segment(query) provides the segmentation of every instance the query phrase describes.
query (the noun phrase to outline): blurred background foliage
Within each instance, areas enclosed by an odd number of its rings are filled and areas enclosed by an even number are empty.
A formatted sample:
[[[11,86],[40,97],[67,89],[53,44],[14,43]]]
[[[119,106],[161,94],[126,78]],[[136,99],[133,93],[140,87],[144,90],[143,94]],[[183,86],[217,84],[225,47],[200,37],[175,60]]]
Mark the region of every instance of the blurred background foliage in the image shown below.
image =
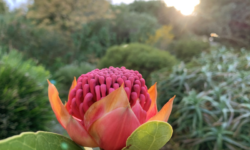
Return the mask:
[[[77,0],[62,0],[64,1],[58,0],[34,0],[33,4],[29,7],[29,10],[26,16],[29,19],[38,27],[42,28],[46,28],[50,30],[56,30],[63,31],[61,30],[73,31],[77,29],[81,28],[82,25],[91,21],[96,20],[102,18],[108,18],[112,17],[109,13],[109,2],[105,0],[83,0],[85,1]]]
[[[249,149],[249,132],[248,128],[250,124],[249,119],[250,115],[249,82],[250,74],[249,70],[250,64],[250,52],[244,49],[237,51],[223,47],[219,48],[217,47],[208,52],[203,52],[199,58],[193,60],[188,64],[180,64],[174,67],[172,72],[168,72],[167,70],[161,70],[153,74],[152,77],[155,81],[158,81],[158,91],[159,107],[163,106],[164,103],[168,101],[168,97],[176,95],[174,108],[171,116],[170,121],[175,129],[175,132],[172,141],[172,145],[167,145],[174,150],[173,143],[177,144],[179,149],[197,150],[202,149]]]
[[[205,51],[209,51],[210,46],[208,42],[201,40],[203,39],[196,38],[192,38],[193,37],[189,38],[185,38],[174,41],[170,43],[167,49],[171,54],[176,56],[179,60],[186,62],[188,62],[192,60],[192,58],[200,56],[201,53]]]
[[[1,139],[17,134],[21,132],[26,131],[48,130],[46,127],[47,123],[52,120],[52,110],[48,107],[48,102],[46,94],[46,89],[44,88],[46,81],[46,79],[50,77],[50,73],[41,66],[37,66],[35,62],[31,60],[24,60],[21,53],[14,50],[8,53],[6,53],[1,50],[0,63],[0,114],[0,139]]]
[[[249,133],[250,103],[249,90],[250,42],[250,2],[246,0],[201,0],[191,15],[184,15],[174,7],[166,5],[164,1],[159,0],[151,1],[138,0],[128,4],[115,4],[108,0],[39,0],[29,1],[11,10],[4,0],[0,0],[0,139],[25,131],[47,130],[61,132],[53,122],[55,118],[48,103],[46,79],[50,79],[58,88],[63,102],[67,100],[68,91],[73,79],[96,68],[102,68],[112,66],[125,66],[129,69],[137,70],[142,73],[149,88],[154,82],[158,82],[158,108],[162,107],[173,95],[177,96],[174,103],[174,109],[169,121],[173,126],[175,131],[172,140],[162,149],[187,150],[202,150],[206,149],[221,150],[227,149],[232,150],[250,149]]]

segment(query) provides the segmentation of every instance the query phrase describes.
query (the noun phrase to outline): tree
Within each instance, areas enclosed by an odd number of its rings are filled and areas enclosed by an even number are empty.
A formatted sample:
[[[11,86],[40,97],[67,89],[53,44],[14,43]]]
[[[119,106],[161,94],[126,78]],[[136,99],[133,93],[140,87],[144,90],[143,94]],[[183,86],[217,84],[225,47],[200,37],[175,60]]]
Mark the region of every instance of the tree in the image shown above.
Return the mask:
[[[193,29],[192,29],[195,33],[203,35],[210,35],[210,33],[217,33],[222,41],[226,41],[228,43],[239,46],[244,47],[248,47],[250,46],[249,42],[250,38],[249,33],[250,35],[250,9],[249,11],[250,3],[248,0],[219,0],[221,1],[213,0],[201,0],[199,5],[195,8],[196,17],[195,15],[194,21],[192,25]]]
[[[34,0],[34,3],[30,8],[27,14],[28,18],[33,20],[35,24],[39,26],[40,27],[45,27],[49,29],[70,30],[70,31],[81,28],[82,24],[101,18],[111,17],[109,14],[109,2],[105,0],[51,0]]]
[[[6,7],[6,3],[2,0],[0,0],[0,14],[1,14],[5,13],[7,8]]]
[[[188,21],[189,18],[182,15],[180,11],[178,11],[173,7],[168,7],[164,1],[159,0],[155,0],[153,1],[136,1],[128,6],[130,12],[142,13],[150,15],[156,18],[159,24],[164,26],[165,25],[169,26],[169,25],[173,27],[173,32],[175,36],[175,38],[180,38],[178,37],[183,36],[183,34],[187,32],[185,26]]]
[[[161,28],[157,29],[154,35],[149,36],[149,38],[146,43],[157,47],[160,49],[166,49],[168,46],[172,41],[174,37],[175,36],[171,33],[172,29],[172,26],[162,26]]]

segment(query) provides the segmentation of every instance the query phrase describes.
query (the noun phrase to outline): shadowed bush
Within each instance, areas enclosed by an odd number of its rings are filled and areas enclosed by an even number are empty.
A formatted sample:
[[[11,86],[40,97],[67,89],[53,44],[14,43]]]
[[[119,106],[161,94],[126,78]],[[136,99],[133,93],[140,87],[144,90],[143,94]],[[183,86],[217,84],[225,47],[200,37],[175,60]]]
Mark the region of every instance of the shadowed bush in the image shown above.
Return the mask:
[[[1,53],[0,64],[0,119],[0,139],[15,135],[25,131],[29,131],[46,130],[45,126],[52,118],[52,113],[51,108],[49,104],[46,92],[47,89],[43,87],[45,86],[46,80],[49,76],[49,72],[45,71],[43,67],[39,66],[35,66],[35,62],[31,60],[25,61],[22,60],[22,55],[12,50],[9,54],[5,54]]]
[[[203,51],[207,51],[209,48],[209,43],[203,41],[198,39],[182,39],[174,42],[169,45],[168,50],[171,54],[175,55],[178,59],[182,61],[187,62],[191,61],[192,58],[195,57],[199,56]]]

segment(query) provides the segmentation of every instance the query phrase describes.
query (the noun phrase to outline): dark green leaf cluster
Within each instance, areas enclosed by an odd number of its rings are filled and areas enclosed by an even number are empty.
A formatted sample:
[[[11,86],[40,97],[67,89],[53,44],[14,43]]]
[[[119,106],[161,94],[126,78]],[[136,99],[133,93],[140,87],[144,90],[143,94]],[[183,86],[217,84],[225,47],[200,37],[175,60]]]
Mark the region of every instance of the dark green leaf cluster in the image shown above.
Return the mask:
[[[149,86],[150,82],[150,74],[155,71],[162,68],[167,67],[171,69],[173,65],[174,65],[178,62],[176,58],[167,52],[142,44],[137,43],[133,43],[133,44],[124,45],[111,47],[112,48],[108,49],[106,55],[100,60],[98,68],[103,68],[111,66],[118,67],[124,66],[128,69],[138,70],[143,76],[146,81]]]
[[[170,97],[176,95],[175,105],[170,120],[175,130],[173,141],[178,143],[182,148],[187,150],[214,149],[225,149],[246,150],[250,149],[250,141],[249,137],[250,133],[249,129],[250,127],[250,85],[249,87],[250,74],[249,70],[250,66],[250,53],[242,49],[240,52],[236,53],[232,50],[224,48],[220,48],[207,53],[203,53],[201,57],[192,61],[192,67],[188,67],[183,64],[175,67],[174,68],[172,73],[168,73],[162,70],[153,76],[155,80],[161,80],[158,85],[159,101],[160,106],[167,102]]]
[[[84,25],[83,25],[82,29],[72,33],[72,40],[74,44],[77,53],[81,54],[82,55],[77,55],[75,56],[75,60],[81,61],[85,60],[85,62],[88,58],[88,55],[94,55],[94,57],[98,57],[99,58],[103,56],[108,48],[113,45],[117,44],[116,34],[111,30],[111,25],[109,21],[110,20],[97,20]]]
[[[0,139],[2,139],[14,135],[18,134],[24,131],[30,131],[45,130],[46,123],[51,120],[52,114],[51,108],[49,105],[45,87],[46,80],[49,76],[49,72],[45,70],[40,66],[36,66],[35,62],[31,60],[23,61],[22,55],[13,50],[8,54],[1,53],[0,64],[0,119]]]

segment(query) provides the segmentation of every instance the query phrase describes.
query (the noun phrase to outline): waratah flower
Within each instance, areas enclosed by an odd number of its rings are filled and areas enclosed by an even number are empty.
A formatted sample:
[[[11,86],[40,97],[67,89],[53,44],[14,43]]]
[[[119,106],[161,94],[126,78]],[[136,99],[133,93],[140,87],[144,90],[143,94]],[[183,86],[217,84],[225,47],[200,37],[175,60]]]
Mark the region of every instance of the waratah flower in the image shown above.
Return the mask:
[[[126,141],[133,131],[146,122],[155,120],[167,122],[172,109],[172,106],[174,97],[169,100],[158,113],[156,103],[157,94],[156,83],[148,90],[142,75],[137,71],[129,70],[124,67],[119,68],[109,67],[101,70],[97,69],[85,74],[81,75],[78,79],[73,81],[69,94],[67,103],[63,105],[59,97],[58,92],[54,85],[49,82],[49,86],[48,90],[49,94],[49,99],[53,110],[59,122],[67,131],[72,140],[80,145],[90,147],[100,147],[105,150],[120,150],[126,146]]]

